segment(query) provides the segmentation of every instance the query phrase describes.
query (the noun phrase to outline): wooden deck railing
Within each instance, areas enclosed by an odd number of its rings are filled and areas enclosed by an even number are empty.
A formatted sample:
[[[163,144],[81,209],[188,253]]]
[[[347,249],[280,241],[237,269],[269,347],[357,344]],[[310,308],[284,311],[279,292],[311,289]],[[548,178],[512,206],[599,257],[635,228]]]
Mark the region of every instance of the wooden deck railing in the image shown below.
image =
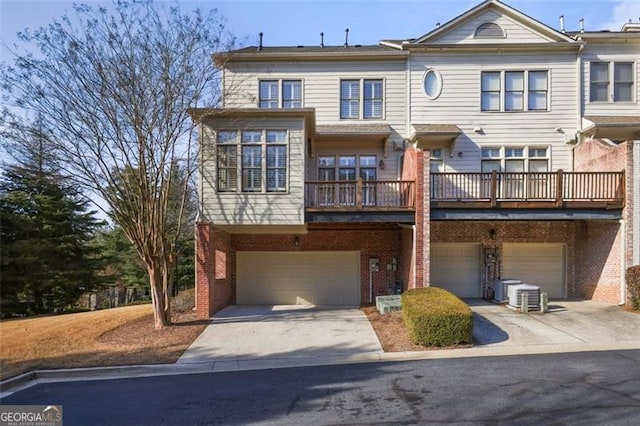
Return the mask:
[[[359,179],[352,181],[305,181],[305,205],[306,209],[363,210],[411,210],[415,208],[415,181],[367,181]]]
[[[556,172],[507,173],[496,172],[488,173],[431,173],[430,178],[431,201],[434,207],[513,207],[527,208],[544,207],[595,207],[620,208],[624,206],[625,190],[624,172],[564,172],[560,170]]]

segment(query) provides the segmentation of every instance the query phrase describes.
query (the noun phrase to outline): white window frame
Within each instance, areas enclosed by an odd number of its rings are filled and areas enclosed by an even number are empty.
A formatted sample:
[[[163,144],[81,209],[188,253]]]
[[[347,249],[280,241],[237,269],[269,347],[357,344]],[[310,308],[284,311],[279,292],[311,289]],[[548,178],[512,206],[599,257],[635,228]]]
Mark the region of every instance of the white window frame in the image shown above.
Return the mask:
[[[284,87],[285,83],[297,82],[300,86],[300,106],[288,107],[286,108],[303,108],[304,104],[304,83],[303,79],[287,78],[266,78],[258,80],[258,88],[257,107],[263,109],[271,109],[284,108],[285,101],[284,96]],[[266,101],[274,102],[273,98],[264,101],[261,97],[261,91],[262,83],[268,82],[276,83],[278,92],[277,96],[275,99],[277,106],[269,107],[263,107],[261,102]]]
[[[339,87],[339,100],[338,115],[340,120],[384,120],[386,115],[386,78],[366,77],[368,78],[341,78],[338,83]],[[365,98],[365,84],[368,82],[380,82],[382,94],[381,98]],[[357,98],[349,98],[343,97],[342,84],[349,81],[352,82],[358,82],[359,93]],[[380,112],[380,116],[365,117],[365,101],[369,100],[380,101],[381,105]],[[343,101],[353,102],[357,101],[357,105],[358,115],[347,116],[343,116],[342,109]]]
[[[279,194],[288,193],[289,189],[290,159],[290,133],[288,129],[282,128],[254,128],[234,129],[227,128],[216,130],[216,144],[215,148],[216,158],[216,192],[221,193],[267,194]],[[260,187],[245,189],[244,181],[243,148],[260,147]],[[235,148],[235,186],[220,187],[219,156],[219,148],[230,149],[231,147]],[[268,155],[269,147],[275,147],[278,146],[285,146],[285,164],[271,167],[268,164]],[[285,182],[284,187],[280,186],[269,188],[268,176],[270,170],[277,170],[285,169],[284,176]],[[267,136],[271,132],[285,132],[285,137],[284,141],[272,142],[267,142]],[[251,132],[259,132],[260,136],[259,141],[243,142],[243,133],[249,134]],[[223,132],[235,132],[235,137],[233,141],[219,141],[219,135]]]
[[[480,88],[480,112],[487,113],[505,112],[510,113],[535,112],[546,112],[551,111],[550,101],[551,97],[550,83],[551,81],[551,71],[548,69],[504,69],[500,70],[492,69],[485,69],[480,72],[480,78],[479,82]],[[507,109],[507,93],[517,93],[513,91],[507,91],[506,76],[509,73],[522,73],[523,79],[523,89],[517,91],[522,93],[522,108],[514,109]],[[483,106],[485,93],[498,93],[494,90],[485,90],[483,84],[483,77],[486,73],[499,74],[499,108],[485,109]],[[534,90],[530,89],[530,73],[541,72],[546,73],[546,90]],[[533,92],[539,93],[544,92],[546,97],[545,99],[546,103],[545,108],[530,108],[530,98]]]
[[[604,61],[589,61],[589,103],[635,103],[636,99],[637,69],[637,62],[632,60]],[[631,65],[632,76],[630,81],[617,82],[615,76],[616,65]],[[593,75],[592,69],[594,64],[607,64],[607,80],[599,81],[593,81],[592,77]],[[631,87],[631,99],[627,100],[617,100],[615,95],[617,84],[629,84]],[[593,85],[606,85],[607,91],[606,100],[594,100],[592,95],[593,91],[592,89]]]
[[[363,153],[359,154],[347,153],[342,153],[340,154],[326,154],[318,155],[318,160],[317,164],[318,168],[318,176],[320,176],[320,170],[325,169],[334,169],[334,178],[336,181],[340,181],[340,169],[355,169],[355,180],[360,176],[360,169],[376,169],[376,181],[379,177],[380,168],[379,170],[378,156],[375,154]],[[348,157],[353,157],[355,162],[353,166],[340,166],[340,158],[346,158]],[[372,165],[367,164],[363,165],[361,162],[361,157],[370,158],[374,158],[374,164]],[[328,158],[332,159],[333,166],[323,162]]]
[[[550,171],[551,163],[550,151],[552,146],[546,145],[513,145],[503,146],[493,145],[491,146],[485,146],[481,147],[481,163],[485,161],[500,162],[500,172],[506,172],[506,163],[511,160],[523,161],[524,167],[523,172],[528,173],[530,169],[529,165],[531,161],[547,161],[547,171]],[[540,150],[544,150],[544,156],[540,155]],[[484,155],[489,154],[487,150],[492,150],[491,155]],[[522,153],[514,152],[516,150],[522,150]]]

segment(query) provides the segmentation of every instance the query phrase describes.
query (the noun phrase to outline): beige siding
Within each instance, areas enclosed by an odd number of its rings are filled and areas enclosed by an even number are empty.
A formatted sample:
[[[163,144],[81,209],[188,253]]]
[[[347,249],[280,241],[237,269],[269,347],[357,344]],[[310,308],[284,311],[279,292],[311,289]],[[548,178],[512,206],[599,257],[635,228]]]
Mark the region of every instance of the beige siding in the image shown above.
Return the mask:
[[[634,44],[617,45],[605,44],[587,44],[583,52],[582,59],[583,70],[582,75],[584,111],[584,115],[640,115],[640,44]],[[635,62],[635,97],[634,102],[590,102],[590,64],[592,61],[625,62]]]
[[[384,80],[384,88],[385,106],[383,120],[366,120],[367,123],[385,123],[391,125],[399,133],[404,133],[405,84],[405,60],[384,62],[325,62],[284,63],[264,64],[258,63],[233,65],[225,74],[225,88],[227,95],[224,107],[257,107],[258,95],[258,80],[263,79],[301,79],[303,83],[303,107],[316,109],[316,119],[319,124],[335,124],[361,122],[365,121],[340,120],[340,80],[367,78]]]
[[[549,41],[549,39],[536,32],[531,29],[524,26],[510,18],[502,15],[495,11],[487,11],[463,23],[459,26],[438,37],[431,41],[430,43],[439,44],[478,43],[504,43],[505,39],[501,38],[495,39],[475,39],[474,34],[477,27],[481,24],[487,22],[493,22],[501,26],[506,34],[506,42],[521,43],[536,43]]]
[[[572,170],[571,145],[565,144],[565,139],[575,136],[577,120],[576,58],[570,54],[546,55],[504,55],[416,56],[410,60],[411,123],[448,124],[457,124],[463,132],[445,157],[446,172],[478,171],[480,167],[480,147],[507,145],[516,146],[551,146],[551,169]],[[550,110],[542,112],[480,112],[480,73],[484,70],[537,70],[548,69],[550,82]],[[423,75],[426,67],[437,69],[442,74],[443,87],[440,96],[434,100],[429,100],[423,92]],[[475,127],[482,127],[483,133],[474,132]]]
[[[203,137],[200,195],[202,200],[204,220],[208,220],[220,225],[236,224],[241,225],[292,225],[304,223],[303,209],[304,189],[303,171],[305,167],[305,157],[304,124],[302,120],[286,120],[282,119],[262,120],[227,120],[206,121],[202,127]],[[215,129],[289,129],[288,174],[288,193],[242,193],[216,192]],[[240,186],[240,173],[238,178]]]

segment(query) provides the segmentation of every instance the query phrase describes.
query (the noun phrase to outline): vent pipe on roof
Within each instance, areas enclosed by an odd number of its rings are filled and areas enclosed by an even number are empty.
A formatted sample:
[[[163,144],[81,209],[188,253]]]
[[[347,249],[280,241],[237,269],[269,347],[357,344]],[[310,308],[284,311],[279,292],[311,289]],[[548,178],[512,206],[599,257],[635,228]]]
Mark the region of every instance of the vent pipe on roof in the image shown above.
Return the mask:
[[[344,46],[346,49],[349,45],[348,44],[348,40],[349,30],[347,27],[345,30],[345,41]]]
[[[560,21],[560,29],[562,33],[563,33],[567,32],[565,30],[564,19],[564,15],[560,15],[559,19]]]
[[[263,49],[263,34],[261,31],[259,34],[259,45],[257,50],[260,51]]]
[[[436,23],[436,28],[439,28],[441,25],[441,23],[439,22]]]
[[[582,18],[579,20],[580,26],[580,32],[583,33],[584,33],[585,30],[584,25],[584,18]]]
[[[324,47],[324,34],[322,31],[320,34],[321,41],[320,42],[320,47]]]

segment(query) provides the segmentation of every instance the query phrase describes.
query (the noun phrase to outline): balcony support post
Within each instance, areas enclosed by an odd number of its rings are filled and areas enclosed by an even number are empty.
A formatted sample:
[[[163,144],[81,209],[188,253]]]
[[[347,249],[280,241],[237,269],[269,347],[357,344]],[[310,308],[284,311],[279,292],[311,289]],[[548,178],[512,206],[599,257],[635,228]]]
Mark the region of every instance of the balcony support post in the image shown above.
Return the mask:
[[[360,210],[363,208],[363,182],[362,177],[358,177],[356,184],[356,208]]]
[[[490,200],[490,204],[493,209],[497,206],[497,171],[493,169],[491,176]]]
[[[562,207],[564,203],[563,202],[563,191],[564,185],[563,181],[564,179],[563,175],[563,171],[564,170],[560,169],[557,171],[556,188],[556,194],[555,199],[556,203],[556,207]]]

